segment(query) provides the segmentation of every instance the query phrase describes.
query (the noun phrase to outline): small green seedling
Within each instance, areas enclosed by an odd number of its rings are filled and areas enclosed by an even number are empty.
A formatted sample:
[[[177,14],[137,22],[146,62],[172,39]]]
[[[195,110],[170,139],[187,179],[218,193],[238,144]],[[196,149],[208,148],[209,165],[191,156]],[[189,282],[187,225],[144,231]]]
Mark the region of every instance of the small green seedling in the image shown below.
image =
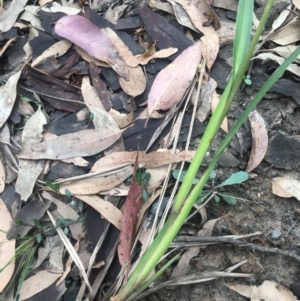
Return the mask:
[[[147,201],[149,198],[148,191],[147,193],[146,187],[148,184],[150,180],[151,176],[151,174],[147,172],[144,172],[144,169],[140,168],[139,167],[136,171],[136,180],[138,183],[143,189],[142,193],[142,197],[144,201]]]
[[[45,182],[48,187],[57,193],[59,193],[60,186],[58,185],[60,184],[56,184],[50,181],[46,180]]]
[[[246,75],[244,78],[244,81],[246,85],[251,85],[252,83],[252,79],[251,81],[250,75]]]

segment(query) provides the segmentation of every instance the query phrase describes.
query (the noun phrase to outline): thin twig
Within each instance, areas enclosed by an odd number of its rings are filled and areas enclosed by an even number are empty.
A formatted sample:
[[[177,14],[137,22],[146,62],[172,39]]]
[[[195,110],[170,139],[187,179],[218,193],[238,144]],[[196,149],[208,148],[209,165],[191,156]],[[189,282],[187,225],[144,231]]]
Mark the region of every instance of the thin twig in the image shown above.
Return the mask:
[[[176,238],[174,242],[171,246],[172,247],[179,244],[184,244],[184,246],[188,246],[192,245],[195,246],[195,243],[203,244],[204,243],[225,243],[240,247],[245,247],[249,249],[256,250],[262,252],[269,253],[278,254],[290,257],[300,262],[300,256],[296,255],[293,251],[282,250],[277,248],[270,248],[262,246],[257,245],[243,241],[232,238],[227,237],[223,237],[201,236],[195,236],[191,237],[185,236],[180,236]]]

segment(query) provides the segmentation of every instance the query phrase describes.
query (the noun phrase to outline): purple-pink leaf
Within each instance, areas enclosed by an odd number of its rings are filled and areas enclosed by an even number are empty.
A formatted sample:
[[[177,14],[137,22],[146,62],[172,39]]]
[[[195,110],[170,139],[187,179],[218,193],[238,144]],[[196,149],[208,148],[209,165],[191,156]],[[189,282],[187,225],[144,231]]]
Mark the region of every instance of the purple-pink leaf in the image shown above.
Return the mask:
[[[55,26],[55,30],[56,34],[72,42],[83,49],[91,56],[97,59],[105,62],[109,64],[120,76],[126,80],[130,79],[129,78],[125,62],[120,56],[117,50],[113,44],[110,40],[99,28],[84,17],[77,15],[67,15],[58,20]]]
[[[132,181],[125,201],[122,219],[122,226],[119,239],[118,253],[119,261],[121,265],[127,264],[125,272],[126,278],[130,269],[130,254],[133,242],[133,240],[137,218],[137,216],[140,210],[141,204],[141,199],[143,188],[139,184],[136,179],[136,172],[139,164],[138,161],[138,154],[137,154],[134,167],[134,171]]]
[[[182,98],[186,90],[190,84],[195,74],[201,58],[201,42],[199,41],[185,50],[169,65],[165,68],[157,75],[153,84],[147,100],[148,106],[149,117],[157,110],[165,110],[170,108],[178,104]]]

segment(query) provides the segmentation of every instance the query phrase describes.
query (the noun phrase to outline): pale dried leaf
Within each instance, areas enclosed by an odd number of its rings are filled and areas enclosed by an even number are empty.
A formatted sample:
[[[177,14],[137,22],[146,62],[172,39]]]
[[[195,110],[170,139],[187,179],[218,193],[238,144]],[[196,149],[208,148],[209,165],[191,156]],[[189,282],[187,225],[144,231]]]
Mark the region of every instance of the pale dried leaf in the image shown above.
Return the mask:
[[[269,37],[268,40],[271,40],[280,45],[285,45],[293,43],[299,41],[300,27],[300,22],[298,21],[296,22],[294,22],[288,25],[281,30],[276,32]]]
[[[283,58],[271,53],[261,53],[255,57],[255,59],[259,59],[263,60],[263,63],[267,62],[268,60],[272,60],[277,62],[280,66],[285,60]],[[290,64],[287,68],[287,70],[295,74],[295,75],[300,76],[300,67],[296,64]]]
[[[33,161],[31,160],[19,159],[19,171],[17,180],[16,185],[16,192],[21,196],[21,200],[27,201],[30,196],[31,195],[37,179],[41,173],[44,167],[44,160]],[[31,152],[31,145],[40,143],[43,138],[43,125],[47,123],[46,118],[39,106],[39,109],[29,118],[24,127],[22,135],[22,151],[27,152]]]
[[[291,10],[291,3],[290,5],[281,11],[279,15],[274,21],[272,25],[272,31],[274,31],[280,27],[285,21],[290,14]]]
[[[70,191],[72,195],[85,195],[96,194],[100,192],[105,191],[112,189],[121,183],[126,179],[131,176],[133,171],[132,167],[129,167],[115,174],[104,177],[97,177],[85,179],[74,181],[68,184],[64,183],[60,185],[60,193],[64,193],[66,188]]]
[[[13,41],[17,39],[16,37],[11,39],[7,41],[6,41],[5,45],[0,48],[0,57],[3,55]]]
[[[76,197],[95,209],[98,212],[106,219],[118,229],[120,230],[121,229],[122,219],[122,212],[116,207],[111,203],[106,201],[99,197],[95,195],[91,196],[76,195]]]
[[[8,79],[7,83],[3,86],[0,87],[0,128],[2,127],[10,115],[15,102],[16,96],[17,94],[16,89],[18,81],[20,77],[22,69],[20,71],[16,73]]]
[[[1,160],[0,162],[0,192],[1,194],[4,190],[5,186],[5,169],[3,164]]]
[[[217,32],[219,36],[219,39],[220,47],[226,46],[225,45],[233,43],[234,38],[235,34],[236,23],[230,20],[226,19],[220,19],[221,27]]]
[[[288,45],[284,46],[279,46],[272,49],[269,49],[269,51],[273,51],[280,55],[281,56],[285,58],[287,58],[295,49],[296,51],[297,46],[295,45]],[[300,60],[300,54],[297,58],[297,60]]]
[[[50,194],[46,191],[43,191],[42,196],[47,199],[53,202],[57,207],[57,211],[63,218],[70,219],[77,221],[79,217],[79,216],[75,210],[66,204],[57,199]],[[74,224],[69,225],[70,230],[72,235],[75,240],[79,240],[83,235],[82,223],[78,222],[72,223]]]
[[[230,283],[224,284],[229,288],[235,291],[241,295],[256,301],[264,300],[273,301],[296,301],[297,299],[289,289],[284,286],[273,281],[266,280],[259,286],[250,286]]]
[[[74,45],[75,50],[80,54],[83,59],[88,62],[94,62],[97,66],[106,67],[108,68],[110,66],[106,62],[98,60],[95,58],[91,56],[83,49],[76,45]]]
[[[124,60],[127,66],[127,70],[129,75],[129,80],[125,80],[125,79],[119,76],[119,82],[124,92],[129,95],[135,97],[143,93],[146,87],[146,79],[144,74],[142,68],[138,66],[136,67],[130,67],[133,60],[135,63],[136,59],[132,53],[122,40],[118,37],[114,31],[109,28],[101,29],[109,38]]]
[[[159,72],[154,81],[147,100],[149,116],[152,117],[154,111],[161,110],[166,110],[178,104],[181,100],[184,94],[191,82],[195,74],[201,58],[201,42],[198,42],[184,50],[171,64]]]
[[[50,47],[41,54],[41,55],[34,59],[31,65],[33,67],[37,65],[44,60],[50,57],[54,57],[55,58],[59,57],[63,55],[69,50],[72,45],[72,44],[70,41],[66,40],[61,40]]]
[[[35,14],[31,12],[26,10],[26,7],[25,10],[22,14],[20,18],[22,20],[27,22],[31,24],[31,26],[38,30],[43,31],[44,31],[44,29],[42,25],[41,21]]]
[[[293,4],[299,9],[300,9],[300,0],[292,0]]]
[[[14,272],[15,262],[14,258],[15,254],[15,240],[8,240],[5,233],[9,230],[10,226],[13,221],[9,212],[5,204],[0,197],[0,216],[1,214],[0,223],[0,227],[1,231],[0,232],[0,294],[9,282]],[[12,260],[12,262],[9,261]]]
[[[62,274],[57,274],[43,270],[45,271],[40,271],[35,274],[35,275],[28,278],[24,281],[21,288],[19,292],[20,296],[19,300],[21,301],[29,298],[42,291],[48,287],[58,279],[61,275]]]
[[[152,168],[159,167],[165,165],[186,161],[191,161],[195,155],[195,151],[184,151],[174,154],[169,151],[165,149],[158,152],[147,153],[143,151],[139,151],[139,163],[145,163],[145,168]],[[95,163],[90,172],[98,172],[105,169],[120,165],[124,163],[134,163],[137,152],[133,151],[134,152],[119,152],[111,154],[100,159]]]
[[[249,172],[256,168],[261,162],[265,156],[266,153],[268,148],[268,135],[267,126],[262,116],[255,110],[249,114],[249,119],[251,128],[252,138],[252,147],[250,157],[247,166],[246,171]]]
[[[132,109],[131,112],[127,114],[121,113],[117,111],[112,108],[113,109],[110,109],[108,113],[110,114],[110,116],[114,119],[117,124],[121,129],[126,127],[130,125],[133,121],[134,117],[134,112]]]
[[[214,91],[211,103],[211,111],[214,112],[220,100],[220,95],[215,92]],[[221,129],[226,133],[228,133],[228,121],[226,115],[221,125]]]
[[[149,7],[153,9],[155,8],[166,12],[172,15],[175,15],[174,10],[171,4],[166,2],[162,2],[159,0],[150,0],[149,3]]]
[[[28,0],[13,0],[10,5],[8,9],[9,10],[3,11],[1,12],[0,17],[0,32],[6,32],[11,29],[13,25],[17,19],[20,13],[23,11],[26,4]]]
[[[19,157],[25,159],[54,159],[52,160],[61,159],[67,159],[79,156],[89,156],[94,155],[102,151],[107,148],[120,138],[122,131],[120,130],[106,130],[92,129],[88,129],[73,133],[62,135],[48,141],[45,141],[39,144],[35,144],[31,145],[31,152],[22,151]]]
[[[300,181],[298,181],[294,179],[283,177],[272,178],[272,192],[277,195],[283,197],[294,197],[298,199],[300,202]]]

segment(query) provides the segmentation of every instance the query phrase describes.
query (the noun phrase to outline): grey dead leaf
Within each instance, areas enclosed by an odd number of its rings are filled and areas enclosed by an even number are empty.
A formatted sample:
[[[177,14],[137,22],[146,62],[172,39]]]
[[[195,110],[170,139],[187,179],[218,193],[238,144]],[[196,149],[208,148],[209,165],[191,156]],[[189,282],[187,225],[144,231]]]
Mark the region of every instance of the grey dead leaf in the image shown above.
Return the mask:
[[[297,299],[289,289],[282,285],[272,281],[266,280],[259,286],[250,286],[238,284],[230,283],[224,284],[229,288],[235,291],[241,295],[250,298],[254,301],[266,300],[271,301],[296,301]]]
[[[153,168],[174,163],[185,161],[191,161],[195,154],[195,151],[182,151],[175,154],[171,153],[170,151],[165,149],[161,149],[160,151],[156,152],[147,153],[143,151],[139,151],[138,156],[139,154],[139,163],[145,163],[145,168]],[[134,164],[137,153],[136,150],[132,152],[117,152],[106,156],[98,160],[91,169],[91,173],[96,172],[119,165],[123,163],[130,163]]]
[[[197,118],[202,122],[204,122],[207,118],[209,114],[211,109],[211,105],[217,85],[216,81],[210,77],[209,81],[202,86],[200,95],[201,103],[196,113],[196,118]]]
[[[2,127],[10,115],[15,102],[16,97],[17,93],[16,90],[17,84],[21,74],[22,70],[21,70],[16,73],[10,77],[5,85],[0,87],[0,128]]]
[[[214,0],[213,5],[215,7],[217,7],[229,10],[234,11],[236,12],[238,7],[238,1],[236,0]]]
[[[180,4],[175,2],[171,0],[167,0],[172,6],[177,20],[180,24],[191,29],[196,32],[200,32],[195,27],[192,22],[190,18],[183,8]]]
[[[2,270],[0,273],[0,293],[2,292],[10,280],[14,272],[15,263],[14,259],[9,265],[7,265],[10,261],[15,255],[15,240],[8,240],[6,236],[6,232],[10,229],[10,225],[13,221],[9,212],[5,204],[0,197],[0,212],[1,216],[0,221],[0,230],[1,228],[0,235],[0,270]]]
[[[66,188],[70,191],[72,195],[83,195],[96,194],[100,192],[109,190],[120,184],[125,180],[132,175],[134,169],[130,166],[119,172],[105,177],[97,177],[85,179],[74,181],[70,183],[66,183],[60,184],[60,193],[64,193]]]
[[[215,92],[214,92],[212,97],[211,104],[211,109],[212,113],[214,112],[220,100],[220,95]],[[228,121],[226,115],[221,125],[221,128],[224,132],[228,133]]]
[[[42,61],[50,57],[59,57],[66,53],[70,48],[72,45],[72,43],[70,41],[66,40],[61,40],[50,47],[41,54],[41,55],[34,59],[31,65],[33,67],[37,65]]]
[[[268,135],[267,126],[262,116],[255,110],[249,114],[249,119],[251,128],[252,138],[252,147],[250,156],[246,170],[248,172],[252,171],[254,169],[260,164],[264,157],[267,151],[268,147]]]
[[[1,160],[0,162],[0,192],[1,194],[4,190],[5,186],[5,169],[3,164]]]
[[[159,0],[150,0],[149,3],[149,7],[153,9],[158,9],[166,12],[172,15],[175,15],[174,10],[171,4],[167,2],[162,2]]]
[[[0,17],[0,31],[2,32],[6,32],[11,29],[13,25],[17,19],[20,13],[23,11],[26,4],[28,0],[13,0],[10,5],[8,9],[9,10],[3,11],[1,12]]]
[[[276,32],[271,35],[268,39],[269,40],[271,40],[278,44],[283,46],[286,45],[299,41],[300,27],[300,23],[298,20],[297,22],[293,22],[283,28],[283,29]]]
[[[41,173],[44,167],[44,160],[33,161],[31,160],[19,159],[19,170],[18,177],[16,183],[16,192],[20,194],[22,200],[26,202],[32,193],[35,184],[37,179]],[[42,131],[43,133],[43,125],[47,123],[45,116],[40,108],[29,118],[24,127],[22,135],[22,151],[29,152],[32,150],[30,148],[32,144],[40,143],[43,138]]]
[[[281,197],[294,197],[298,199],[300,202],[300,181],[298,181],[294,179],[283,177],[277,177],[272,179],[272,192],[277,195]]]
[[[91,196],[76,195],[76,197],[92,207],[97,211],[106,219],[118,229],[120,230],[121,229],[122,221],[122,212],[116,207],[111,203],[106,201],[99,197],[95,195]]]
[[[44,29],[42,25],[41,21],[33,12],[26,10],[26,7],[25,10],[22,14],[20,18],[22,20],[27,22],[31,24],[31,26],[38,30],[43,31],[44,31]]]
[[[261,53],[254,58],[255,59],[261,59],[263,62],[264,63],[270,60],[272,60],[276,62],[280,65],[285,61],[284,58],[283,58],[271,53]],[[290,64],[287,68],[287,70],[295,74],[295,75],[300,76],[300,67],[296,64]]]
[[[42,196],[47,199],[53,202],[57,207],[57,211],[63,218],[70,219],[77,221],[79,217],[79,216],[75,210],[66,204],[57,199],[47,192],[43,190]],[[82,223],[78,222],[72,223],[74,224],[69,225],[70,230],[72,235],[75,240],[79,240],[83,235]]]
[[[102,151],[112,145],[116,141],[118,140],[122,133],[122,130],[92,129],[87,129],[89,130],[84,130],[74,133],[62,135],[55,138],[54,139],[37,144],[30,145],[31,151],[22,151],[19,157],[25,159],[29,159],[33,160],[40,159],[51,159],[55,160],[60,159],[66,159],[83,156],[82,157],[94,155]]]
[[[190,261],[193,257],[197,256],[200,250],[200,246],[195,246],[197,247],[192,247],[187,250],[181,257],[173,271],[170,277],[170,279],[187,275],[191,268],[190,265]],[[204,224],[203,228],[199,231],[198,230],[197,236],[211,236],[215,223],[221,218],[216,218],[218,219],[214,219],[210,220]]]
[[[42,291],[48,287],[58,279],[61,275],[61,274],[52,273],[45,270],[44,271],[40,271],[35,274],[35,275],[28,278],[24,281],[21,288],[19,292],[20,296],[19,300],[22,301],[27,299]]]
[[[143,93],[146,87],[146,79],[144,74],[142,68],[138,66],[136,67],[129,67],[131,66],[130,62],[137,60],[133,55],[129,49],[117,35],[114,31],[109,28],[101,29],[105,34],[111,41],[114,45],[118,51],[120,55],[124,60],[127,66],[127,70],[129,74],[129,81],[124,80],[123,78],[119,77],[119,82],[124,92],[129,95],[135,97]]]

